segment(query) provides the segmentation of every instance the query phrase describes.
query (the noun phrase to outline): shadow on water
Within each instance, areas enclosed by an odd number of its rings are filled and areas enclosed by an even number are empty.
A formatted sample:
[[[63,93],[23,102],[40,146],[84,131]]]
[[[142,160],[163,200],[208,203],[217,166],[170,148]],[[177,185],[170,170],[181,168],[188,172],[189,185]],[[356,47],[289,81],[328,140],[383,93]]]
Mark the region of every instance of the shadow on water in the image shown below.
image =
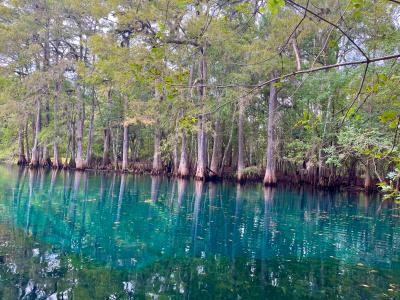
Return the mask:
[[[111,175],[51,170],[35,170],[0,166],[0,299],[45,299],[49,296],[72,299],[90,299],[155,298],[159,296],[190,299],[214,298],[219,299],[337,299],[398,298],[400,281],[399,247],[400,243],[399,216],[398,207],[392,203],[379,201],[376,196],[309,190],[303,187],[297,189],[281,187],[274,189],[254,185],[244,186],[227,183],[205,183],[155,176]]]

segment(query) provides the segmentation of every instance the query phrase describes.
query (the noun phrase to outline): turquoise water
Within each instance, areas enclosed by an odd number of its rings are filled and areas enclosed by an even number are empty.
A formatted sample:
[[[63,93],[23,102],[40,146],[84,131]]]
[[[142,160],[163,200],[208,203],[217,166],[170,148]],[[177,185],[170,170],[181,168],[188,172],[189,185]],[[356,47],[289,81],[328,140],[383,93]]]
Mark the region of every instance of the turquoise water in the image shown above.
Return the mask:
[[[334,193],[297,188],[264,189],[260,184],[239,186],[229,183],[204,183],[160,177],[35,170],[0,166],[0,299],[116,299],[400,299],[400,214],[397,205],[364,194]]]

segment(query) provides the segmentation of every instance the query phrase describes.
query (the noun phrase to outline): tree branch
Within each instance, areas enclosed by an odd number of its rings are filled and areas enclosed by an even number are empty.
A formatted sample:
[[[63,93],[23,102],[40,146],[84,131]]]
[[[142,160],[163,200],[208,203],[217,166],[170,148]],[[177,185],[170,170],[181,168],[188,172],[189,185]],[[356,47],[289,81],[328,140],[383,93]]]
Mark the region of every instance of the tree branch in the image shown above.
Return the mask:
[[[360,47],[341,27],[325,18],[314,12],[306,7],[291,0],[285,0],[285,1],[293,6],[299,7],[300,8],[306,11],[310,14],[319,19],[332,26],[341,32],[357,49],[366,59],[367,61],[369,58],[367,55]]]
[[[385,56],[369,59],[359,60],[328,65],[323,66],[314,68],[305,69],[298,71],[296,71],[282,75],[278,77],[273,78],[255,85],[232,84],[218,85],[199,84],[198,87],[204,86],[208,87],[221,88],[233,88],[242,87],[253,88],[257,89],[265,86],[272,82],[275,82],[298,75],[308,73],[312,73],[324,70],[346,66],[356,65],[369,64],[380,61],[383,61],[395,59],[400,59],[400,54],[394,54],[392,55]],[[187,88],[187,85],[177,84],[171,84],[170,86],[174,87],[178,87]]]

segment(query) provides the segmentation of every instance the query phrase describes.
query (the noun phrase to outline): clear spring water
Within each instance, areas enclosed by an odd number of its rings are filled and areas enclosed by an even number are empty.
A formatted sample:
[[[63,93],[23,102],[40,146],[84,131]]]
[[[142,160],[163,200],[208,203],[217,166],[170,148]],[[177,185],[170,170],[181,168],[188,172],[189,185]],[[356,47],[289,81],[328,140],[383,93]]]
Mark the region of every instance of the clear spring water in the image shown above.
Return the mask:
[[[400,299],[400,216],[397,204],[382,202],[377,197],[362,194],[334,193],[299,188],[279,187],[275,189],[265,189],[260,185],[237,185],[229,183],[204,183],[159,177],[34,170],[0,165],[0,299],[169,299]]]

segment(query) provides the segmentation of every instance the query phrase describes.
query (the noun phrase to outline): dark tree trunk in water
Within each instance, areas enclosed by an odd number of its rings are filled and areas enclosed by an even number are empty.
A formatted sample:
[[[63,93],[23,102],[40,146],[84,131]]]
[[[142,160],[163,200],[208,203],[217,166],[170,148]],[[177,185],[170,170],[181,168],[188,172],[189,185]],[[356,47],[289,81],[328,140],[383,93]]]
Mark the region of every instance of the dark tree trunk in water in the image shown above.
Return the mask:
[[[75,163],[77,171],[78,170],[84,170],[85,168],[85,162],[83,156],[83,140],[84,122],[85,116],[83,98],[82,92],[82,88],[78,83],[77,87],[78,105],[78,116],[76,130],[76,143],[77,147]]]
[[[39,100],[37,100],[37,108],[35,124],[34,141],[32,151],[32,155],[30,165],[33,168],[37,168],[39,165],[39,135],[41,128],[41,105]]]
[[[124,172],[128,171],[128,166],[129,138],[129,126],[127,122],[124,122],[123,127],[123,137],[122,156],[122,171]],[[124,110],[125,118],[126,118],[128,111],[128,99],[129,98],[125,97],[124,102]]]
[[[215,125],[213,138],[213,142],[212,155],[210,167],[210,174],[209,174],[211,178],[215,178],[219,177],[219,170],[221,158],[221,152],[222,148],[221,139],[221,125],[220,118],[221,117],[217,116],[215,121]],[[220,97],[218,97],[217,104],[221,103],[220,102]]]
[[[372,177],[371,179],[370,166],[369,162],[368,160],[365,166],[364,184],[364,187],[367,192],[371,192],[373,190]]]
[[[354,185],[356,184],[357,176],[356,172],[357,160],[356,160],[353,158],[351,158],[349,163],[350,163],[349,167],[348,176],[348,181],[347,183],[349,186]]]
[[[275,111],[277,98],[276,89],[274,82],[273,81],[270,85],[269,107],[268,118],[268,138],[267,153],[267,157],[266,170],[263,182],[265,186],[271,186],[276,185],[277,182],[275,164]],[[273,73],[273,77],[276,75]]]
[[[26,165],[27,163],[26,156],[25,158],[24,141],[24,131],[22,126],[19,131],[18,138],[18,159],[17,164],[20,165]]]
[[[243,173],[243,169],[245,168],[244,155],[244,127],[243,129],[244,123],[244,113],[245,109],[243,100],[239,100],[239,110],[238,131],[238,156],[237,179],[238,182],[242,182],[245,179]]]
[[[197,164],[195,178],[197,180],[205,180],[207,176],[206,148],[206,143],[205,120],[205,115],[200,115],[198,123],[198,135]],[[207,65],[206,67],[205,50],[203,46],[201,49],[201,59],[199,68],[200,74],[200,85],[198,88],[198,92],[200,100],[200,106],[203,107],[204,105],[206,94],[206,90],[205,86],[207,77],[206,72]]]
[[[93,138],[94,128],[94,124],[95,104],[95,92],[93,87],[92,103],[91,110],[90,122],[89,125],[88,142],[87,149],[86,160],[85,165],[86,163],[86,167],[90,167],[92,164]]]
[[[185,178],[189,176],[189,167],[188,163],[187,146],[187,142],[186,131],[184,130],[182,130],[181,141],[181,153],[178,171],[178,176],[182,178]]]

